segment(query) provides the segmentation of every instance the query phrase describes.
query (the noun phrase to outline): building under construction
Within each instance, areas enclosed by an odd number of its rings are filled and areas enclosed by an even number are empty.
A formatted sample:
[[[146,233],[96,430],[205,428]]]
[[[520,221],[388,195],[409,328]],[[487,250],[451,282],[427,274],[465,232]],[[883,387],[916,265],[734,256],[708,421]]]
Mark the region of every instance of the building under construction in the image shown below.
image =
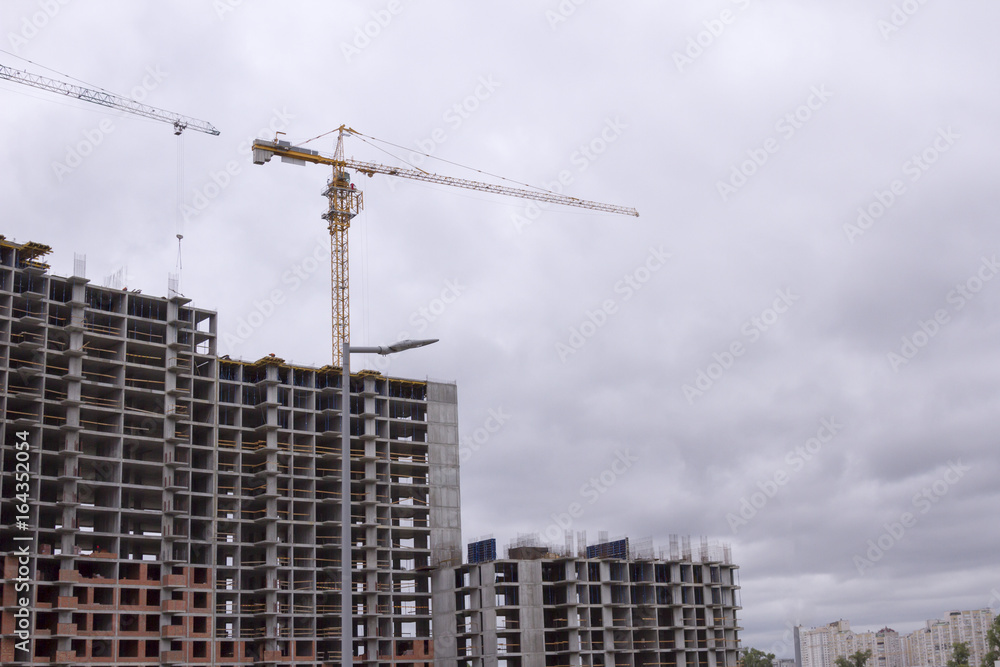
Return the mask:
[[[0,553],[3,563],[0,664],[329,667],[340,664],[341,498],[341,428],[349,428],[353,663],[385,667],[570,667],[722,667],[737,664],[738,585],[728,552],[719,558],[673,549],[657,558],[611,542],[577,554],[521,545],[497,561],[495,549],[478,545],[462,565],[456,385],[358,373],[350,376],[349,401],[343,402],[340,367],[295,367],[272,355],[251,363],[217,356],[217,315],[176,294],[163,298],[89,284],[81,257],[70,277],[53,276],[44,262],[49,246],[0,239]]]
[[[456,386],[360,373],[351,377],[349,411],[342,401],[340,368],[298,368],[271,356],[250,364],[216,356],[216,316],[179,296],[160,298],[88,284],[80,265],[70,278],[51,276],[43,260],[47,245],[0,242],[0,375],[3,447],[0,552],[5,553],[0,662],[60,665],[197,664],[326,665],[340,660],[340,428],[351,428],[351,534],[355,660],[368,664],[419,664],[431,661],[430,569],[461,562],[460,543]],[[27,549],[27,577],[18,577],[21,549]],[[28,596],[30,612],[25,632],[20,600]]]
[[[456,617],[455,641],[439,642],[438,653],[453,658],[447,663],[470,667],[547,667],[551,666],[610,667],[724,667],[738,664],[739,569],[732,562],[728,548],[710,548],[705,544],[692,553],[689,542],[672,540],[671,549],[655,558],[651,548],[630,548],[627,539],[587,547],[580,552],[531,542],[509,547],[505,559],[496,560],[470,544],[469,563],[439,576],[435,589],[451,588],[454,596],[436,595],[436,605],[447,607]]]

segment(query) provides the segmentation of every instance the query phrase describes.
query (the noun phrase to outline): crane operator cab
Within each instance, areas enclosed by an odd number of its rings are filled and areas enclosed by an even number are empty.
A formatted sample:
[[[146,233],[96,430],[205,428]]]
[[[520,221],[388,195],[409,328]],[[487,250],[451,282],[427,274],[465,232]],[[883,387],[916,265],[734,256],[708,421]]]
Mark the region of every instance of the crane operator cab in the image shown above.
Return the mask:
[[[350,182],[350,174],[345,171],[336,172],[333,186],[338,187],[354,189],[353,183]]]

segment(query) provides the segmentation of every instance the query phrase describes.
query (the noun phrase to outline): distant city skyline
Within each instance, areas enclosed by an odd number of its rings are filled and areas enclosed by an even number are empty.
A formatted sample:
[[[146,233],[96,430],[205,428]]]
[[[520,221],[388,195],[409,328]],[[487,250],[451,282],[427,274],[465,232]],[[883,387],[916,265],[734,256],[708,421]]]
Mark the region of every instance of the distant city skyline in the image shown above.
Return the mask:
[[[944,667],[952,656],[953,646],[961,642],[968,643],[970,667],[978,667],[987,651],[986,635],[997,613],[994,608],[946,611],[943,618],[926,620],[924,627],[902,634],[887,626],[875,631],[854,632],[846,618],[806,630],[801,626],[796,627],[796,667],[835,667],[836,658],[846,657],[857,651],[872,650],[869,667]]]

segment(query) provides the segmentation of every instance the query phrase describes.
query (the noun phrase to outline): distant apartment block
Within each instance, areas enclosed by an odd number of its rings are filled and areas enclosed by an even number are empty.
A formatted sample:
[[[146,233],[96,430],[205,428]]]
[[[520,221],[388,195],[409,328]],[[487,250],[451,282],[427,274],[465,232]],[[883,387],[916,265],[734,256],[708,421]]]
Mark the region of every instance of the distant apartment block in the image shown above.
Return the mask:
[[[845,657],[858,651],[872,650],[872,656],[868,663],[868,667],[904,667],[902,651],[898,634],[894,630],[887,628],[875,632],[853,633],[847,620],[840,620],[818,628],[808,630],[800,629],[798,636],[798,652],[801,656],[802,667],[835,667],[837,657]]]
[[[927,620],[926,627],[909,634],[902,639],[906,658],[906,667],[943,667],[952,656],[952,648],[955,643],[966,642],[970,650],[970,665],[978,667],[986,650],[986,634],[996,614],[990,609],[965,611],[952,611],[947,613],[943,619]]]
[[[801,657],[801,667],[834,667],[837,658],[847,656],[857,651],[871,650],[873,654],[868,667],[944,667],[951,658],[954,644],[966,641],[970,650],[970,665],[977,667],[986,651],[985,637],[995,615],[990,609],[948,612],[944,619],[926,621],[926,627],[903,636],[888,628],[875,632],[854,633],[845,619],[821,627],[810,629],[799,628],[796,651]]]

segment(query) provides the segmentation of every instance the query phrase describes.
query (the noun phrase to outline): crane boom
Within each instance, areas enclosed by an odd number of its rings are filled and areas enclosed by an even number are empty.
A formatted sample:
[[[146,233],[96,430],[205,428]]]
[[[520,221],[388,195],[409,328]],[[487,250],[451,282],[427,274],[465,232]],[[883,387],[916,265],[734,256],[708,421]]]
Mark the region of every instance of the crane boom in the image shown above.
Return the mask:
[[[599,211],[638,217],[638,212],[633,208],[585,200],[544,190],[531,190],[491,184],[434,174],[419,170],[395,167],[369,162],[325,156],[316,151],[294,146],[285,141],[271,142],[257,139],[253,145],[254,164],[264,164],[273,155],[288,159],[327,165],[338,165],[371,176],[377,173],[491,193],[589,209]]]
[[[287,161],[300,164],[311,163],[332,166],[333,173],[323,194],[328,198],[328,211],[321,217],[328,221],[328,229],[331,235],[331,292],[333,336],[332,355],[334,365],[342,365],[342,343],[349,340],[349,290],[348,229],[351,221],[363,207],[362,194],[351,181],[347,168],[370,176],[377,173],[491,193],[638,217],[636,209],[575,198],[545,190],[534,190],[515,188],[432,174],[421,170],[395,167],[345,158],[343,148],[344,136],[355,132],[345,126],[341,126],[334,156],[330,156],[283,141],[255,140],[252,147],[254,164],[264,164],[276,155]]]
[[[187,128],[213,135],[219,135],[220,131],[208,122],[149,106],[128,98],[104,91],[91,89],[55,80],[25,71],[11,68],[0,64],[0,78],[61,94],[148,118],[173,123],[175,134],[179,134]]]

